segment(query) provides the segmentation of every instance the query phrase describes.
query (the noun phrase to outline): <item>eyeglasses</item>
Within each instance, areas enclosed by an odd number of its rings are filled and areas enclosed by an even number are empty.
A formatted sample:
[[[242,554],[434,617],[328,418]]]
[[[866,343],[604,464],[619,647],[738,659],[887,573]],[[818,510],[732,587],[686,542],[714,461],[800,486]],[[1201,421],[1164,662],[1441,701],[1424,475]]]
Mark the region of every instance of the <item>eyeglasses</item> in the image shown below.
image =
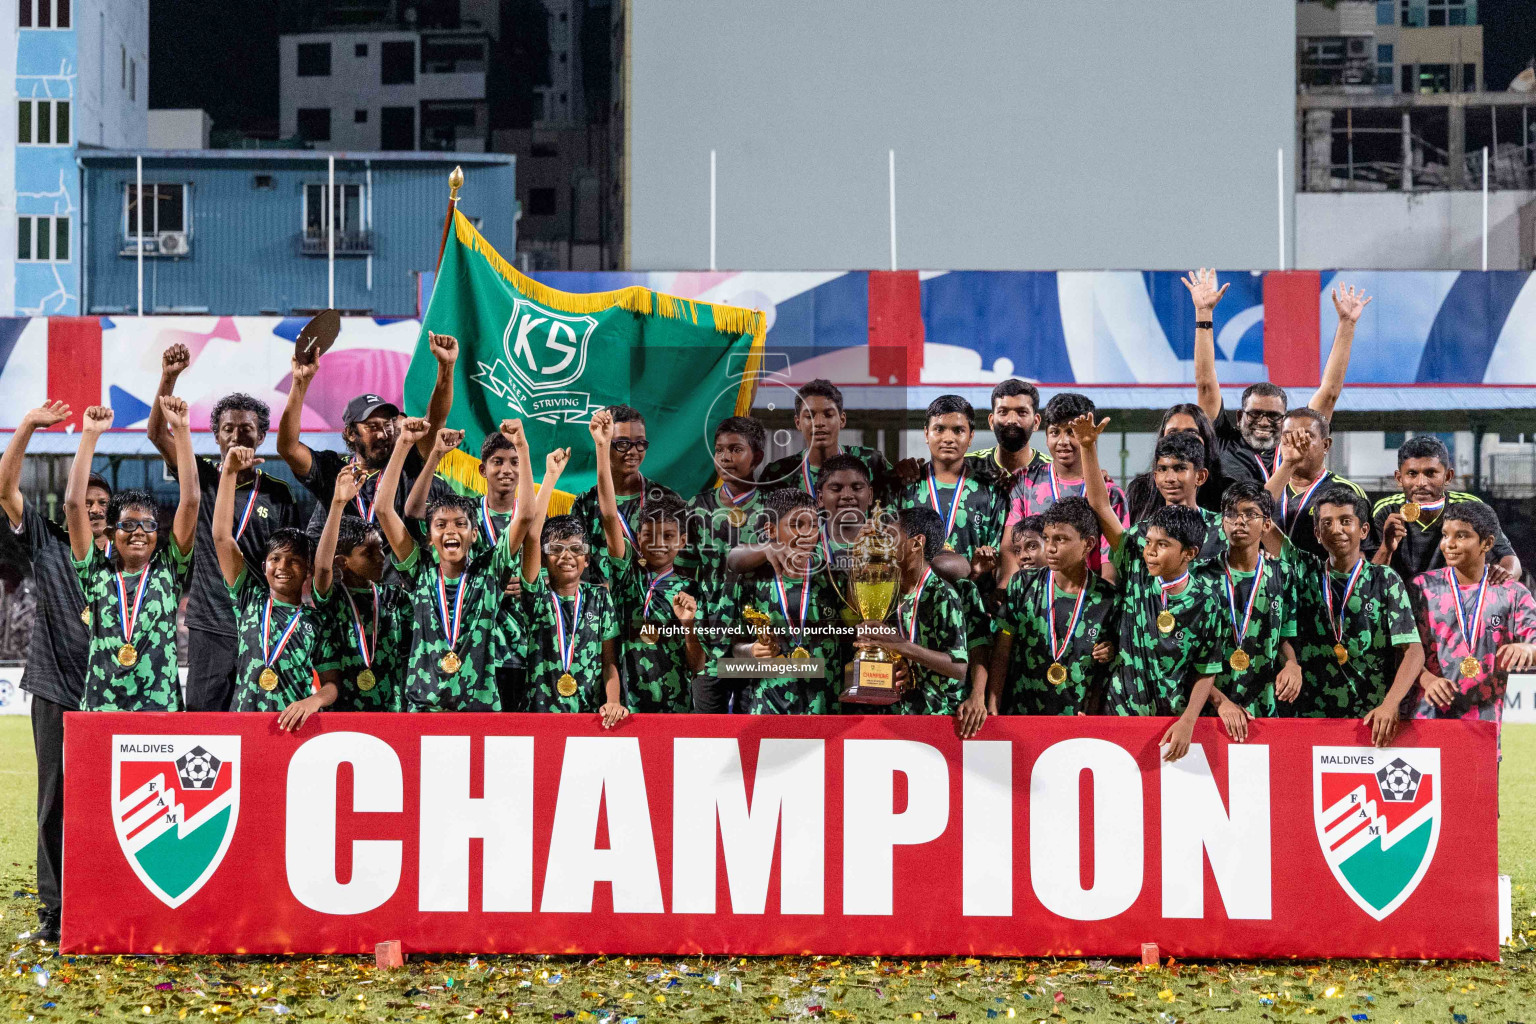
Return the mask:
[[[591,551],[590,546],[584,543],[576,543],[572,544],[555,544],[543,546],[544,555],[554,558],[566,554],[577,556],[585,556]]]
[[[135,519],[123,519],[117,523],[115,529],[122,532],[131,534],[142,529],[145,533],[155,533],[158,529],[158,524],[156,520],[152,519],[139,520]]]
[[[632,450],[643,452],[647,450],[650,444],[647,439],[631,440],[624,437],[611,442],[611,449],[620,454],[625,454]]]
[[[1270,517],[1261,512],[1245,512],[1241,513],[1231,512],[1224,512],[1222,518],[1230,522],[1247,523],[1253,523],[1262,522]]]
[[[1283,412],[1279,412],[1260,410],[1244,410],[1243,415],[1251,419],[1265,420],[1271,422],[1278,423],[1282,421],[1285,415]]]

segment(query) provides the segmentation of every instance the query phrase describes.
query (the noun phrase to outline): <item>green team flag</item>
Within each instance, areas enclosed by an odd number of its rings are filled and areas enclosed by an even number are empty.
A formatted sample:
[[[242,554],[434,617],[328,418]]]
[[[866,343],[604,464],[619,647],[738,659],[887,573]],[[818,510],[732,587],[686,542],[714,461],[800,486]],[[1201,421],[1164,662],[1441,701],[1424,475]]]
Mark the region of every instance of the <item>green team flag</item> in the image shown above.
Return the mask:
[[[595,484],[594,452],[587,426],[593,411],[621,402],[639,409],[645,417],[649,446],[642,472],[688,497],[713,478],[713,430],[723,418],[749,412],[762,359],[767,317],[762,312],[683,299],[638,287],[593,294],[567,294],[538,283],[509,265],[462,214],[454,210],[423,328],[405,380],[404,401],[412,415],[423,415],[438,373],[427,339],[428,332],[452,335],[459,340],[453,408],[446,425],[465,431],[464,450],[449,453],[438,472],[461,492],[482,493],[485,485],[477,470],[481,440],[507,417],[523,420],[538,480],[546,452],[570,446],[573,456],[561,479],[561,490],[580,493]],[[557,493],[552,513],[569,506]]]

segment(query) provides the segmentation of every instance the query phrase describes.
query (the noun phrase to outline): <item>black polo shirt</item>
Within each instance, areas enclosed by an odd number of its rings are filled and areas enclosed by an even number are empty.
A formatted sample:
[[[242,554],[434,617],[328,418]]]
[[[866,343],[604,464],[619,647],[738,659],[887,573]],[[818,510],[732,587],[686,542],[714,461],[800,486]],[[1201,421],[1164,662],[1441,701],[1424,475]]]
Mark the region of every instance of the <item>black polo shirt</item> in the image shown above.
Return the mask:
[[[1238,414],[1224,407],[1213,422],[1218,448],[1223,489],[1234,482],[1247,481],[1263,487],[1273,472],[1278,448],[1262,453],[1251,447],[1242,437],[1238,424]]]
[[[212,519],[221,472],[219,460],[201,456],[197,461],[201,499],[195,537],[191,579],[188,586],[185,622],[188,628],[221,634],[233,638],[237,635],[234,611],[229,592],[220,567],[212,535]],[[257,575],[261,575],[269,538],[276,530],[298,526],[298,513],[294,495],[287,483],[258,471],[255,502],[242,533],[240,527],[252,495],[252,484],[240,485],[236,492],[233,529],[238,535],[237,544],[247,566]]]
[[[21,687],[37,696],[74,711],[79,708],[82,699],[90,634],[81,616],[87,606],[77,575],[66,529],[44,518],[31,501],[25,501],[21,524],[12,527],[12,557],[30,561],[36,607]]]
[[[1443,529],[1443,516],[1437,512],[1432,519],[1406,523],[1407,530],[1389,562],[1405,583],[1411,582],[1417,575],[1446,565],[1439,547]],[[1375,504],[1373,511],[1373,521],[1376,537],[1384,537],[1383,526],[1388,516],[1401,510],[1406,501],[1406,496],[1399,492],[1382,499]],[[1501,527],[1488,557],[1489,562],[1494,563],[1515,553]],[[1445,496],[1448,503],[1473,502],[1484,505],[1476,496],[1466,492],[1447,491]]]
[[[305,531],[316,541],[322,533],[334,492],[337,475],[351,460],[351,454],[329,450],[313,450],[310,471],[298,479],[318,500]],[[407,454],[395,500],[395,509],[404,519],[404,506],[424,462],[414,445]],[[381,473],[373,472],[363,481],[358,495],[348,513],[364,518],[373,505]],[[454,492],[442,479],[433,479],[428,501]]]

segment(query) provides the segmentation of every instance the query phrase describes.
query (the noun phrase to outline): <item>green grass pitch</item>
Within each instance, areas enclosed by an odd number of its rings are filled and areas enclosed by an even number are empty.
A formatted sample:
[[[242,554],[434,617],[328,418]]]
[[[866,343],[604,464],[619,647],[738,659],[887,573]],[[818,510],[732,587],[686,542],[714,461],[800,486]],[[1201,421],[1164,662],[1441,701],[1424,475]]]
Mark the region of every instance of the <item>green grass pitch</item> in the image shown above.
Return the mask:
[[[401,1021],[524,1020],[653,1024],[658,1022],[1012,1020],[1070,1024],[1117,1021],[1175,1024],[1316,1020],[1322,1024],[1536,1024],[1536,724],[1506,728],[1499,866],[1514,879],[1515,940],[1501,964],[1348,961],[1191,963],[1147,969],[1128,961],[824,958],[414,957],[403,971],[380,973],[363,957],[60,957],[16,937],[33,926],[34,772],[28,721],[0,718],[0,946],[7,954],[0,986],[0,1019],[24,1021],[145,1021],[211,1019]]]

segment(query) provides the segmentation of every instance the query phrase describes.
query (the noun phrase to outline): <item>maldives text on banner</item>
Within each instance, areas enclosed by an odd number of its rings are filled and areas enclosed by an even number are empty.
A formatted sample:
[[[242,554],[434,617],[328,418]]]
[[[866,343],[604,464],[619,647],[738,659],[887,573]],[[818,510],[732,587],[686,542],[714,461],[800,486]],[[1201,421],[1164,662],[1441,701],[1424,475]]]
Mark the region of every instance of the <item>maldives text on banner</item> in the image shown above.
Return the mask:
[[[562,293],[518,272],[492,248],[465,216],[455,211],[430,303],[404,385],[405,408],[414,415],[424,415],[438,369],[428,345],[428,332],[455,335],[461,346],[455,370],[455,401],[446,425],[467,431],[464,447],[443,461],[441,472],[464,489],[484,491],[477,467],[480,440],[508,417],[522,419],[533,452],[572,447],[572,459],[561,484],[577,493],[595,484],[595,468],[587,424],[594,410],[621,403],[639,407],[647,417],[646,473],[692,496],[712,478],[713,429],[723,418],[749,413],[767,331],[767,317],[759,311],[674,297],[639,286],[592,294]]]
[[[992,718],[974,741],[957,740],[950,719],[936,717],[638,716],[605,733],[592,715],[315,715],[297,737],[279,732],[271,714],[70,714],[66,716],[65,952],[362,953],[388,938],[415,952],[934,955],[1136,955],[1145,940],[1176,956],[1497,958],[1496,766],[1491,722],[1413,722],[1390,749],[1372,749],[1357,721],[1257,721],[1246,744],[1228,744],[1214,719],[1200,721],[1189,756],[1169,766],[1157,758],[1166,719]]]

